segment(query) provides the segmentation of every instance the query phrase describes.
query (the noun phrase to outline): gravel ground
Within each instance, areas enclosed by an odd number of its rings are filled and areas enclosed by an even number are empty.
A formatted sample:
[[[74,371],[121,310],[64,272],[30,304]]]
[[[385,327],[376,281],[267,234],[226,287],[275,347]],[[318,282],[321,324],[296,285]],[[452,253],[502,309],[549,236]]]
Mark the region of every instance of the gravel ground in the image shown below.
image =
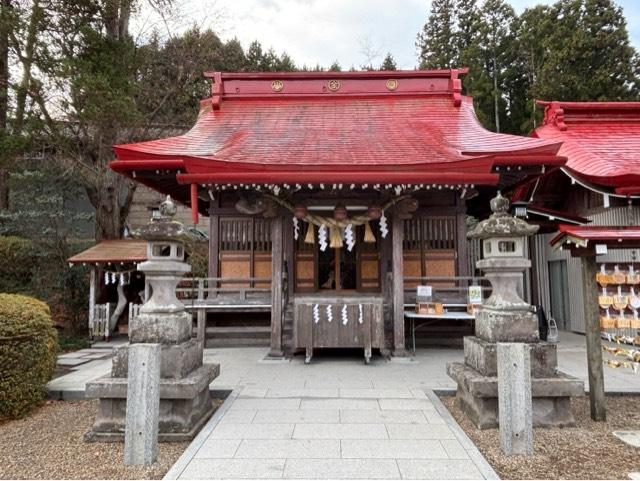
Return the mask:
[[[442,397],[442,401],[502,479],[629,479],[629,472],[640,472],[640,449],[631,447],[614,437],[611,432],[617,430],[640,430],[640,397],[635,396],[607,397],[607,422],[600,423],[590,420],[589,397],[574,399],[572,405],[576,419],[576,428],[552,429],[534,428],[534,456],[528,458],[518,456],[508,457],[501,454],[498,429],[482,430],[476,429],[458,408],[454,397]]]
[[[123,443],[85,443],[83,437],[92,425],[97,409],[97,401],[47,401],[27,418],[14,421],[0,422],[0,479],[161,479],[190,443],[185,442],[173,443],[160,443],[158,461],[152,467],[124,467],[123,462]]]

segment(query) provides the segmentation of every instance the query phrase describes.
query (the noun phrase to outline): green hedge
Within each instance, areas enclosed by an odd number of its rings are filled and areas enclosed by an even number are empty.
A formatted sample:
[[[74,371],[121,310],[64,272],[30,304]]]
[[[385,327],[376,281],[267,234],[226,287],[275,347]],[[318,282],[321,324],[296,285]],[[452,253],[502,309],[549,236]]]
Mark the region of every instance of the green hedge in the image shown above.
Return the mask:
[[[49,308],[46,304],[31,297],[11,294],[0,294],[0,418],[18,418],[25,415],[46,397],[46,383],[51,379],[56,365],[57,343],[57,334],[52,322]]]

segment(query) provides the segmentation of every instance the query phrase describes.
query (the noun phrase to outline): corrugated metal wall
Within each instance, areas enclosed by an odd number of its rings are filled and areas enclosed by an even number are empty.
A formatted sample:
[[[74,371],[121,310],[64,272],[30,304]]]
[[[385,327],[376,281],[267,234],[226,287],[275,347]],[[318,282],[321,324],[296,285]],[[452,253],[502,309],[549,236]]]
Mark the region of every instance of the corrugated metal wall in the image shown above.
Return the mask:
[[[549,279],[549,261],[566,260],[569,292],[569,307],[572,331],[585,333],[584,320],[584,295],[582,291],[581,262],[579,258],[572,258],[567,251],[556,251],[549,246],[549,242],[555,234],[535,235],[534,242],[536,261],[535,273],[538,296],[548,316],[554,316],[551,311],[550,290],[555,286],[550,286]],[[640,225],[640,207],[635,206],[630,209],[626,207],[608,209],[586,216],[593,221],[590,225],[624,226],[631,225]],[[598,262],[613,263],[626,263],[634,260],[633,251],[629,250],[610,250],[607,255],[597,257]],[[640,253],[636,252],[635,259],[637,263],[640,259]]]

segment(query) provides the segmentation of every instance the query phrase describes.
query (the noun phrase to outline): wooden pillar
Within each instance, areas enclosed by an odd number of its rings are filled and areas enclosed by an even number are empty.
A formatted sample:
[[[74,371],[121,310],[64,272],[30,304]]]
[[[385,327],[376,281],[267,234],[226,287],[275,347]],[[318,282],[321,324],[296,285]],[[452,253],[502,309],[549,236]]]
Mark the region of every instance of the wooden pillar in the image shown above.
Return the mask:
[[[466,209],[464,200],[458,199],[458,203],[461,203],[465,210],[457,213],[456,216],[456,235],[457,241],[456,245],[457,265],[457,275],[462,277],[470,275],[469,270],[469,260],[468,245],[469,241],[466,236],[467,235],[466,214]]]
[[[393,352],[394,356],[406,356],[405,341],[404,316],[404,284],[403,261],[403,250],[404,220],[400,218],[397,214],[394,214],[392,222],[392,257],[393,279],[392,283],[393,303]]]
[[[202,360],[203,356],[203,351],[205,347],[206,343],[206,318],[207,316],[206,309],[202,307],[197,309],[197,327],[196,327],[199,355],[199,359]]]
[[[284,233],[283,237],[284,259],[286,263],[288,284],[288,295],[289,299],[292,299],[294,293],[295,281],[295,276],[294,272],[295,264],[295,240],[293,234],[293,223],[291,215],[284,218]],[[304,223],[300,220],[301,234],[302,236],[304,232]]]
[[[216,200],[210,200],[210,213],[209,236],[209,252],[208,277],[219,277],[219,240],[220,242],[219,233],[219,221],[220,217],[217,212],[218,204],[217,198]],[[217,284],[209,287],[218,287]]]
[[[596,275],[598,271],[595,256],[582,256],[581,260],[582,272],[582,285],[584,297],[585,313],[585,328],[586,340],[591,418],[595,421],[606,421],[606,416],[603,361],[601,335],[599,321],[599,308],[594,286]]]
[[[89,326],[90,334],[92,333],[95,319],[96,287],[97,267],[92,267],[90,272],[89,305]]]
[[[272,269],[271,294],[271,348],[269,353],[269,357],[283,357],[282,344],[282,321],[283,277],[283,222],[281,217],[271,218]]]

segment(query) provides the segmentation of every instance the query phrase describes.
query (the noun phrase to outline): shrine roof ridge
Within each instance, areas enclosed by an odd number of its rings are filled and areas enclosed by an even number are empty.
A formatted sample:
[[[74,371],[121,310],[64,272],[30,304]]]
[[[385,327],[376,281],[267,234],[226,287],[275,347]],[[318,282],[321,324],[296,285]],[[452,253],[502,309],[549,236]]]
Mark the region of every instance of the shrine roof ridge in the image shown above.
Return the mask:
[[[324,98],[358,96],[377,96],[432,95],[436,94],[452,96],[456,106],[460,105],[462,86],[459,76],[468,73],[467,67],[458,69],[426,70],[365,71],[336,72],[332,71],[306,72],[204,72],[204,77],[212,80],[211,97],[204,102],[211,101],[214,108],[219,108],[221,101],[227,99],[259,98],[280,99],[308,97]]]

